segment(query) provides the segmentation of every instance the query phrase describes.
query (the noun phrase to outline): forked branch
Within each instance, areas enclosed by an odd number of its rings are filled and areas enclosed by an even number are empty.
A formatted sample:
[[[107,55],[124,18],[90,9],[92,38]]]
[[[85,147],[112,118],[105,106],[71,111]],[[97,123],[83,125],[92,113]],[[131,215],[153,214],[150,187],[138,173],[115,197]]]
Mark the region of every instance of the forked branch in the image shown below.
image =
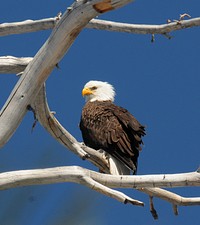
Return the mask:
[[[116,199],[121,202],[126,203],[131,203],[135,205],[141,206],[145,205],[142,202],[129,197],[118,191],[113,190],[110,188],[131,188],[136,187],[141,188],[141,190],[145,192],[150,191],[149,193],[151,196],[155,196],[163,198],[163,196],[169,196],[164,198],[174,204],[179,205],[200,205],[200,197],[196,198],[185,198],[167,191],[155,187],[173,187],[184,186],[185,179],[187,178],[188,186],[200,186],[200,173],[196,172],[189,173],[183,174],[178,174],[168,175],[167,176],[167,181],[163,183],[163,178],[165,175],[154,175],[132,176],[121,176],[111,175],[99,173],[79,167],[75,166],[69,166],[67,167],[62,167],[42,169],[27,170],[19,171],[5,172],[0,174],[0,190],[30,185],[38,185],[56,183],[69,182],[73,182],[77,183],[82,184],[92,189],[104,194],[108,196]],[[154,188],[149,188],[153,186]]]

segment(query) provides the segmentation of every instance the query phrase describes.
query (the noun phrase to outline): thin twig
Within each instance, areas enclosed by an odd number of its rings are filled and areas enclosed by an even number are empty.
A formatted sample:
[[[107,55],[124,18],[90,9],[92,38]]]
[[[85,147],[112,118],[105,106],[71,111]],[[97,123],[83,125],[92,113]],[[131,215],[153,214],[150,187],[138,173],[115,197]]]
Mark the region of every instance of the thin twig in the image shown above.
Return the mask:
[[[150,211],[154,219],[157,220],[158,219],[158,215],[156,209],[155,211],[153,200],[153,196],[149,196],[150,206]]]

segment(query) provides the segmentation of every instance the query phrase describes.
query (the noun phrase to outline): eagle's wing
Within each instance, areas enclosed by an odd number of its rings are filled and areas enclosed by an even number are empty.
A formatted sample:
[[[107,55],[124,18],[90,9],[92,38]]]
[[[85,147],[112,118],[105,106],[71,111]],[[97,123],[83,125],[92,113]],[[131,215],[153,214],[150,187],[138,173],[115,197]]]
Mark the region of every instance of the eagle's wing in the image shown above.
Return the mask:
[[[136,120],[134,116],[129,113],[126,109],[119,107],[113,104],[110,108],[112,112],[113,116],[109,119],[109,123],[107,133],[108,133],[107,137],[107,141],[109,145],[114,147],[112,150],[111,154],[117,158],[121,161],[128,167],[134,171],[136,171],[137,167],[137,159],[139,155],[139,150],[141,150],[142,139],[141,139],[145,134],[145,128]]]

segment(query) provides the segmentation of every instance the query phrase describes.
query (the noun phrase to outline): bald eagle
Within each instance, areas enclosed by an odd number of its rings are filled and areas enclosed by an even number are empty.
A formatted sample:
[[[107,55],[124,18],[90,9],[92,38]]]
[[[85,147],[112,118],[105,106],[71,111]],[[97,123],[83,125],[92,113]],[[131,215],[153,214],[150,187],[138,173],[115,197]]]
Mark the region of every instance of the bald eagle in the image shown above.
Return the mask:
[[[145,127],[140,124],[127,110],[114,104],[115,91],[112,85],[106,82],[98,81],[90,81],[86,83],[82,91],[82,95],[86,98],[86,103],[82,110],[82,112],[80,124],[80,128],[85,145],[97,150],[101,149],[108,153],[112,160],[108,161],[111,163],[114,159],[114,164],[117,168],[114,169],[114,172],[110,171],[111,174],[130,174],[130,170],[135,174],[137,170],[137,163],[140,149],[141,150],[142,138],[145,134]]]

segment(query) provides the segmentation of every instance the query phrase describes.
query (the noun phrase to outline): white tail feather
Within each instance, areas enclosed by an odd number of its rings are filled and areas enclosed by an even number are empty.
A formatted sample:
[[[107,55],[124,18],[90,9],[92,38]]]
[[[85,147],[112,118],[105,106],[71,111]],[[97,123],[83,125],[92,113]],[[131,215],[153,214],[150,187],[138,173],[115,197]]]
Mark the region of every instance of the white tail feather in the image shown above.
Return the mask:
[[[108,159],[110,167],[110,174],[115,175],[130,175],[130,170],[121,162],[116,159],[110,155],[108,155]]]
[[[115,175],[130,175],[131,170],[127,168],[123,163],[119,161],[115,158],[103,150],[101,149],[97,150],[101,153],[102,153],[102,155],[107,161],[108,159],[109,164],[110,174]]]

